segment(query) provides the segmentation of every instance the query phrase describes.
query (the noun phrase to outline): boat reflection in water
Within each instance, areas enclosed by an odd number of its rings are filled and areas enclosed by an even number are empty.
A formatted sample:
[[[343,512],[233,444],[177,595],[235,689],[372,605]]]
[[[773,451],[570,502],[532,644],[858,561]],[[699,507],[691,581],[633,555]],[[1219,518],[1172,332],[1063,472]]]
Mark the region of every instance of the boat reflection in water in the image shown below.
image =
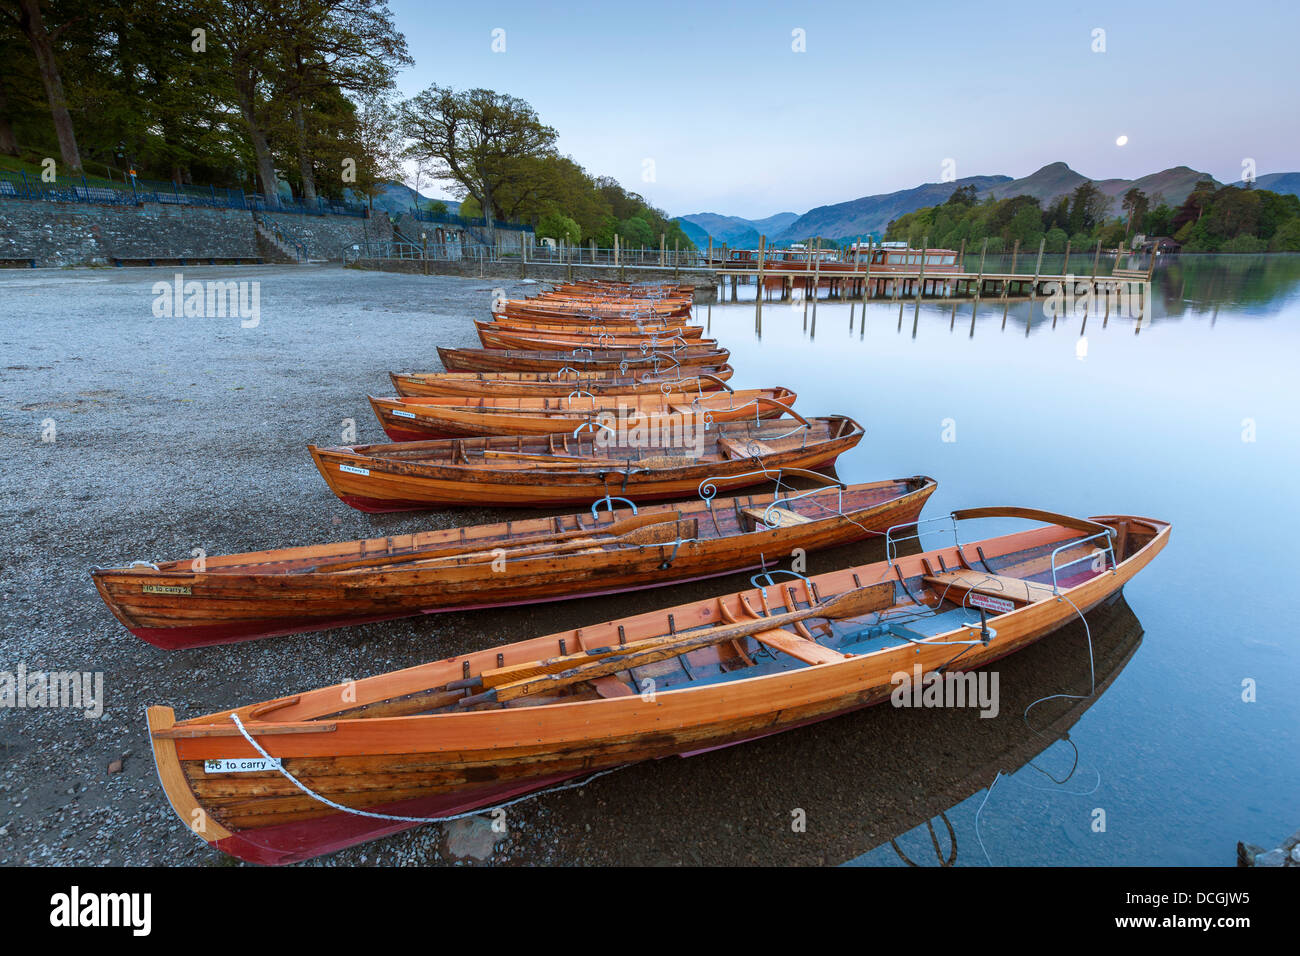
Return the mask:
[[[1142,627],[1122,595],[1088,613],[1096,675],[1096,691],[1090,694],[1087,631],[1078,620],[1037,643],[988,667],[999,672],[997,717],[982,718],[977,707],[925,709],[875,707],[748,744],[684,759],[661,760],[631,767],[580,790],[548,795],[538,801],[540,813],[528,813],[530,832],[515,855],[527,861],[530,843],[557,840],[556,858],[595,863],[801,865],[904,865],[905,858],[921,866],[1026,863],[1007,847],[1017,828],[1039,830],[1059,807],[1055,795],[1088,794],[1097,786],[1096,759],[1076,752],[1067,733],[1119,675],[1142,643]],[[1033,818],[1015,822],[993,811],[1025,786],[1006,777],[1023,769],[1023,780],[1038,789]],[[1098,797],[1070,809],[1073,844],[1089,839],[1090,812]],[[1003,775],[983,811],[980,827],[988,858],[976,838],[975,815],[999,771]],[[1071,842],[1064,842],[1058,863],[1070,863]],[[1035,701],[1063,693],[1084,698],[1053,698],[1024,711]]]

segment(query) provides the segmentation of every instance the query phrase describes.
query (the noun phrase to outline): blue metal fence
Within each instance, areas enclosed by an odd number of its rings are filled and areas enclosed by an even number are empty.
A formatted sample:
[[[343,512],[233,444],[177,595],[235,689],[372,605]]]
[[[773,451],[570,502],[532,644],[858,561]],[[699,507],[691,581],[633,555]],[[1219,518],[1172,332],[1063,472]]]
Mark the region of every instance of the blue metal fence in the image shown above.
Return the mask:
[[[0,170],[0,198],[120,205],[137,205],[146,202],[174,205],[240,209],[320,216],[328,215],[367,216],[367,209],[364,205],[319,197],[313,200],[278,197],[272,201],[258,194],[245,194],[243,190],[179,184],[174,182],[137,180],[121,185],[92,185],[83,177],[80,181],[64,178],[49,182],[18,172]]]

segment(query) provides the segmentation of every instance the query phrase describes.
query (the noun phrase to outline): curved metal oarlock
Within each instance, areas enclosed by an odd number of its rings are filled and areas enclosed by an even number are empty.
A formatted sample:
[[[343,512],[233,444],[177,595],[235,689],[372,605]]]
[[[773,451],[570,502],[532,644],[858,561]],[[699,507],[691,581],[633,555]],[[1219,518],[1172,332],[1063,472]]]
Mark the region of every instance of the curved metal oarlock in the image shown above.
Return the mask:
[[[138,560],[136,561],[132,561],[128,567],[132,567],[133,568],[138,566],[149,567],[156,571],[160,571],[160,567],[155,563],[148,561],[142,561]]]
[[[577,369],[570,366],[564,366],[555,373],[557,378],[562,377],[567,372],[572,372],[574,376],[580,379],[581,376]]]
[[[589,429],[594,433],[596,428],[601,428],[617,438],[617,431],[607,424],[594,419],[589,419],[578,426],[573,432],[571,437],[578,438],[581,432],[585,429]]]
[[[594,395],[584,389],[578,388],[569,393],[566,399],[567,404],[572,405],[572,401],[575,396],[588,396],[592,401],[593,408],[596,408],[596,399]]]
[[[798,579],[804,582],[806,593],[811,596],[811,583],[808,577],[792,570],[780,568],[773,568],[751,576],[750,581],[751,586],[759,590],[766,599],[766,587],[776,587],[775,575],[782,574],[790,575],[793,579]]]
[[[598,516],[598,511],[602,505],[613,514],[613,502],[625,502],[632,510],[633,515],[638,514],[638,509],[636,504],[629,498],[617,496],[612,496],[607,493],[604,497],[596,500],[591,507],[591,512],[594,518]]]
[[[774,500],[765,508],[762,519],[765,526],[770,530],[780,527],[780,522],[773,517],[775,511],[797,500],[816,494],[825,489],[813,488],[781,498],[776,497],[780,490],[781,483],[778,477],[777,488],[774,494]],[[838,489],[838,494],[836,512],[839,516],[847,518],[843,508],[843,493],[848,487],[846,483],[819,473],[803,469],[782,469],[780,477],[789,474],[799,474],[805,477],[819,479]]]

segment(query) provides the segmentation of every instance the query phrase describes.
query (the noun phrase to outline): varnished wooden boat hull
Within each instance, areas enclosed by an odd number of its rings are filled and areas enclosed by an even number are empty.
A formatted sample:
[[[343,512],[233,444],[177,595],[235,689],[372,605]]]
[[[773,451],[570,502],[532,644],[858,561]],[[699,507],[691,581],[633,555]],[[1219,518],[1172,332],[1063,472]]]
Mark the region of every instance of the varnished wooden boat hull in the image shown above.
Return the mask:
[[[637,450],[626,457],[613,448],[595,452],[592,438],[572,440],[567,436],[455,439],[330,448],[309,446],[312,457],[331,490],[344,502],[362,511],[378,512],[486,505],[537,507],[585,505],[610,493],[640,502],[696,496],[706,479],[721,492],[767,481],[760,468],[824,469],[833,465],[840,454],[856,445],[864,433],[856,422],[840,417],[812,420],[821,437],[802,446],[786,441],[787,449],[761,458],[683,458],[671,468],[639,466]],[[712,428],[712,436],[773,436],[785,429],[785,419],[758,425],[725,424]],[[555,447],[570,447],[579,452],[577,466],[526,458],[508,462],[495,456],[490,462],[483,458],[483,450],[513,455],[552,454]]]
[[[478,324],[477,333],[484,348],[504,350],[527,350],[534,349],[565,350],[598,348],[616,350],[639,350],[642,346],[658,349],[668,354],[677,355],[672,350],[683,342],[692,350],[717,349],[719,343],[714,339],[684,339],[674,336],[613,336],[594,332],[585,334],[534,332],[516,332]]]
[[[936,485],[928,478],[914,478],[848,487],[843,515],[837,514],[838,490],[822,491],[795,505],[814,518],[806,523],[751,532],[742,529],[742,508],[762,508],[774,500],[769,494],[714,500],[712,508],[701,501],[641,508],[641,516],[659,514],[697,520],[704,531],[693,540],[589,552],[546,553],[508,560],[504,571],[489,564],[426,568],[401,563],[336,573],[303,569],[355,555],[380,556],[456,544],[464,533],[474,549],[493,549],[530,534],[588,529],[595,534],[604,526],[633,517],[631,510],[543,518],[405,536],[239,555],[210,556],[205,571],[194,571],[186,561],[170,565],[96,570],[92,575],[102,598],[120,622],[141,639],[167,650],[243,641],[427,613],[559,600],[662,586],[761,566],[761,557],[824,549],[858,541],[896,525],[914,522]]]
[[[683,320],[663,322],[645,322],[638,320],[617,321],[601,319],[570,321],[544,316],[525,316],[516,314],[495,313],[491,321],[476,321],[476,327],[494,328],[524,333],[561,334],[572,336],[584,336],[603,333],[623,337],[656,335],[662,337],[678,335],[684,338],[700,338],[704,332],[701,326],[688,324]]]
[[[891,581],[895,604],[870,617],[883,620],[914,607],[910,597],[938,567],[963,568],[969,557],[997,570],[1042,578],[1047,553],[1060,544],[1087,554],[1088,542],[1070,528],[1053,526],[871,564],[834,571],[783,587],[772,585],[477,652],[364,680],[180,722],[169,707],[150,708],[149,721],[156,762],[167,797],[180,818],[208,843],[248,861],[290,863],[418,824],[414,821],[374,819],[340,811],[303,792],[274,770],[249,773],[207,772],[204,760],[241,760],[259,756],[234,727],[235,712],[256,740],[311,792],[342,805],[381,814],[432,817],[483,807],[569,779],[657,757],[694,754],[796,728],[889,699],[898,674],[973,671],[1027,646],[1115,596],[1167,544],[1169,525],[1152,519],[1110,515],[1099,520],[1116,529],[1119,564],[1070,576],[1057,596],[1039,599],[993,616],[987,643],[971,642],[955,665],[953,642],[979,633],[965,627],[873,650],[849,620],[830,630],[852,651],[814,663],[772,668],[756,676],[729,680],[702,679],[709,660],[739,660],[714,649],[694,655],[695,681],[677,680],[652,693],[592,693],[513,708],[412,710],[410,716],[365,713],[500,666],[539,660],[566,645],[571,650],[612,647],[681,629],[699,629],[825,602],[831,596]]]
[[[488,397],[501,396],[538,397],[566,397],[579,390],[594,394],[641,394],[660,393],[665,386],[685,392],[709,392],[721,389],[721,383],[729,380],[735,372],[729,364],[715,368],[696,369],[721,381],[715,381],[703,375],[683,375],[671,370],[662,374],[619,375],[616,371],[585,371],[581,375],[526,372],[504,372],[491,374],[479,372],[389,373],[397,394],[408,397]]]
[[[659,419],[656,427],[672,427],[662,416],[673,415],[695,422],[702,415],[712,422],[777,418],[794,405],[796,394],[787,388],[739,390],[731,395],[689,396],[678,393],[638,395],[582,396],[572,400],[526,398],[474,399],[470,400],[368,397],[373,410],[385,433],[395,442],[458,437],[532,435],[571,432],[591,419],[606,415],[625,420],[654,417]],[[757,395],[775,404],[755,405],[753,400]]]
[[[617,371],[624,367],[633,372],[658,369],[658,374],[671,374],[675,366],[691,369],[726,365],[731,354],[728,349],[698,348],[693,346],[670,355],[643,352],[638,349],[622,350],[591,349],[580,351],[552,348],[514,350],[498,349],[456,349],[439,347],[438,352],[444,367],[450,371],[556,372],[571,368],[583,373],[593,370]]]

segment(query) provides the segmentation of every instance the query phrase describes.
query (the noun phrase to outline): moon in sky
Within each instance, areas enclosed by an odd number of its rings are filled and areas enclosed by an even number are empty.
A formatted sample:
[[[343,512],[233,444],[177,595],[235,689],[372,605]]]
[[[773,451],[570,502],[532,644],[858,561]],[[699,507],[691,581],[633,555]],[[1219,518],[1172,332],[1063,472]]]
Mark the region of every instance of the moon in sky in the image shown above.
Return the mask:
[[[1128,140],[1127,135],[1120,135],[1116,140],[1116,145],[1121,147],[1127,144]]]

